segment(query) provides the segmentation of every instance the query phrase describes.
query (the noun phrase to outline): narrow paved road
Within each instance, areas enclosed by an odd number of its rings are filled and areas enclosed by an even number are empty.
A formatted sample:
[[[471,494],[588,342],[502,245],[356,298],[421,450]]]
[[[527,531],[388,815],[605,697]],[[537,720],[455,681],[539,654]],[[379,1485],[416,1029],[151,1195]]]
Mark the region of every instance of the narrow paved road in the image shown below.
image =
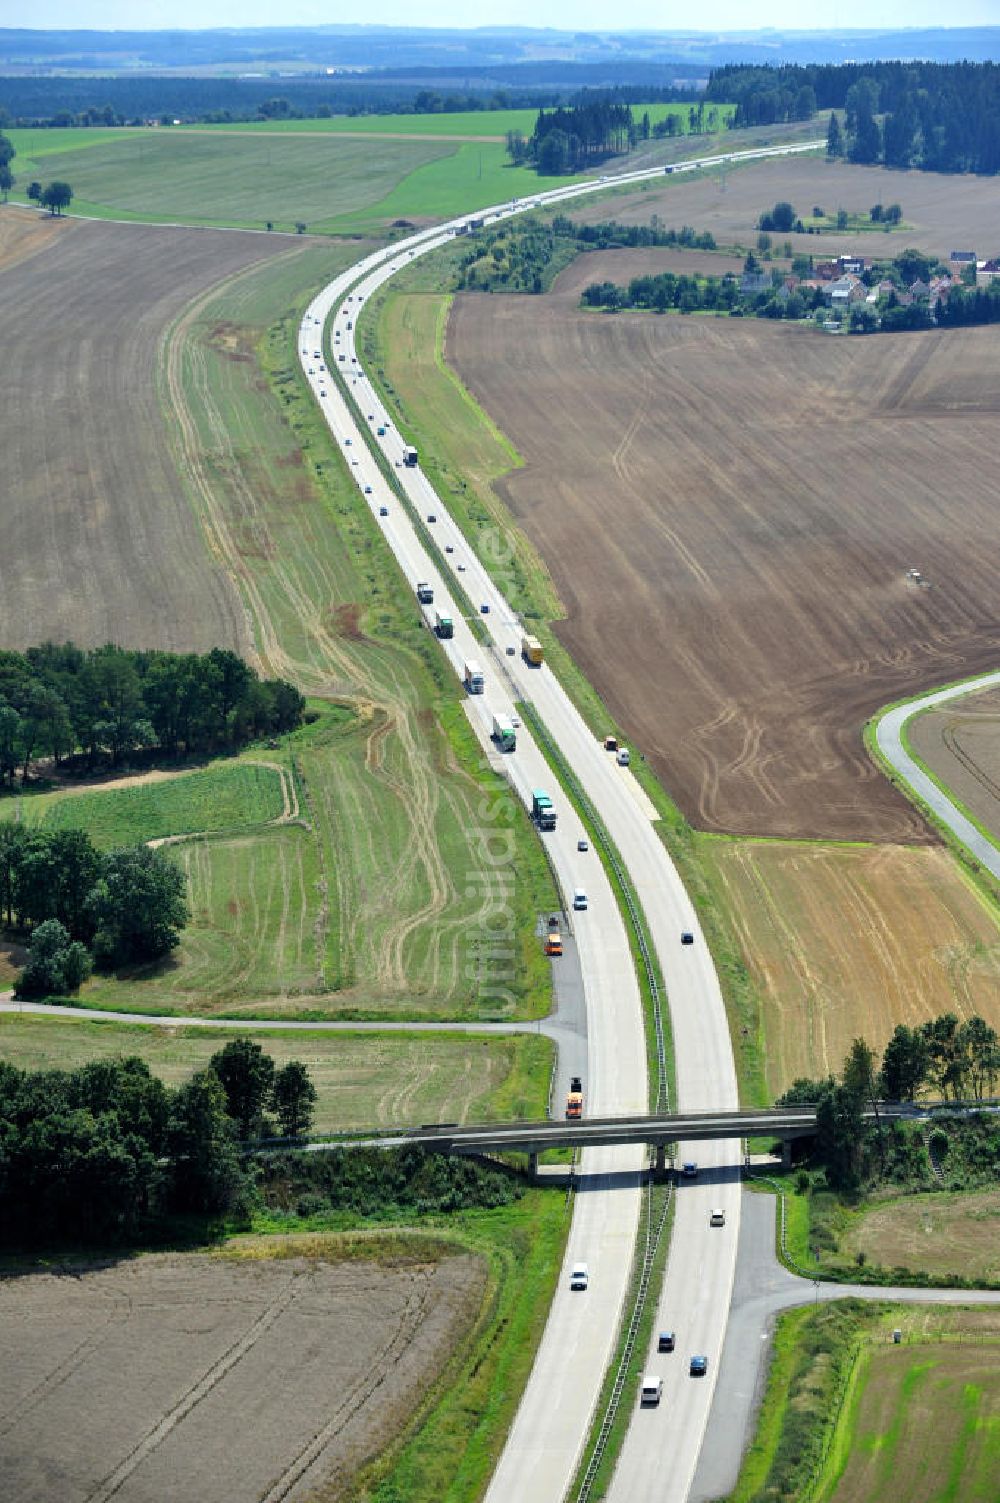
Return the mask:
[[[938,690],[885,712],[876,723],[876,739],[880,751],[914,792],[955,835],[990,873],[1000,880],[1000,848],[986,837],[906,751],[902,738],[906,723],[922,711],[1000,683],[1000,672],[992,672],[977,678]]]
[[[825,1303],[849,1297],[899,1303],[995,1306],[1000,1304],[1000,1291],[929,1289],[815,1282],[791,1274],[775,1257],[776,1196],[744,1190],[738,1268],[715,1401],[691,1496],[691,1503],[708,1503],[733,1491],[744,1451],[754,1435],[757,1413],[766,1382],[774,1323],[782,1311],[809,1303]],[[687,1348],[671,1356],[687,1364]]]

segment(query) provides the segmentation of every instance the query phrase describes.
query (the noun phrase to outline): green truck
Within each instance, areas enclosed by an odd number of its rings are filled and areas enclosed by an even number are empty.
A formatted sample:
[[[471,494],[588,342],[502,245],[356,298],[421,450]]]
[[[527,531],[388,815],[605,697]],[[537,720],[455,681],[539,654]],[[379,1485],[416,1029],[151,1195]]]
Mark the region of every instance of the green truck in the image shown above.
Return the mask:
[[[550,831],[556,829],[556,813],[549,795],[543,790],[537,790],[532,791],[532,818],[540,831]]]
[[[516,748],[516,733],[512,722],[508,716],[500,714],[494,714],[493,721],[492,737],[501,752],[513,752]]]

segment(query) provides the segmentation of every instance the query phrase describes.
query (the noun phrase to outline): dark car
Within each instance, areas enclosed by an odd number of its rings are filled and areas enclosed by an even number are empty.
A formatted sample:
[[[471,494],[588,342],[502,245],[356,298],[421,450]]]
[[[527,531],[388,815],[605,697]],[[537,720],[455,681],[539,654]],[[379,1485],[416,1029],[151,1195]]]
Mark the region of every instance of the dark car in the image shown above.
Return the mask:
[[[437,522],[436,514],[432,513],[427,513],[427,521],[430,525]]]
[[[694,934],[690,931],[682,931],[681,936],[681,945],[692,945],[694,942]]]
[[[661,1331],[658,1336],[657,1350],[660,1352],[673,1352],[675,1348],[675,1333],[672,1331]]]
[[[379,509],[379,514],[382,518],[388,516],[388,508],[382,504]]]
[[[707,1356],[703,1355],[695,1355],[691,1357],[689,1369],[691,1376],[704,1376],[707,1374],[708,1362]]]
[[[696,1161],[683,1161],[682,1170],[683,1176],[689,1178],[696,1178],[698,1174],[698,1166]]]

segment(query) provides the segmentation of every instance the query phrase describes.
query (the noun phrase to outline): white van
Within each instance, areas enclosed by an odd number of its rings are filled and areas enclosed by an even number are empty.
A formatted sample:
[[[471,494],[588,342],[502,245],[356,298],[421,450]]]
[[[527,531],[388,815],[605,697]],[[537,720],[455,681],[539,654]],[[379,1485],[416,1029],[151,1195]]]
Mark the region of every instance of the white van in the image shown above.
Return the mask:
[[[725,1225],[725,1210],[716,1208],[711,1211],[710,1216],[710,1227],[720,1227]]]
[[[630,753],[627,747],[619,747],[617,753],[617,764],[620,766],[630,766]]]
[[[588,899],[585,890],[581,888],[575,888],[573,895],[573,909],[579,911],[588,909]]]
[[[659,1404],[662,1395],[663,1381],[660,1377],[647,1373],[642,1380],[640,1390],[640,1405],[645,1406],[654,1406]]]
[[[589,1286],[589,1266],[585,1263],[577,1263],[572,1266],[570,1277],[570,1289],[576,1291],[586,1291]]]

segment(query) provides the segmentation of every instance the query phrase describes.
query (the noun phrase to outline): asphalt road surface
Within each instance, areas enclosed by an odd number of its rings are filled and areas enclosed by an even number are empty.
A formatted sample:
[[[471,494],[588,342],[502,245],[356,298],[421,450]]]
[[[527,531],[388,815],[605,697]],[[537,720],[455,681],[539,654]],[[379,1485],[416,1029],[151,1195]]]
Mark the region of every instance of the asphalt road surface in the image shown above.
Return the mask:
[[[969,850],[976,859],[996,877],[1000,879],[1000,850],[961,812],[947,795],[906,751],[902,739],[904,727],[913,716],[929,708],[992,686],[1000,681],[1000,672],[993,672],[971,680],[935,691],[889,710],[879,719],[876,729],[876,738],[880,751],[917,795]]]
[[[547,666],[532,668],[520,658],[520,624],[420,469],[405,463],[405,446],[360,365],[354,340],[358,313],[368,297],[413,257],[448,243],[459,222],[409,238],[364,260],[322,291],[306,311],[300,330],[300,354],[321,409],[411,586],[431,582],[435,602],[423,608],[429,628],[439,607],[455,621],[455,637],[440,644],[460,677],[470,657],[484,667],[484,693],[470,696],[469,710],[491,725],[494,713],[511,714],[514,698],[531,701],[610,832],[635,886],[668,989],[680,1109],[735,1107],[738,1101],[728,1026],[714,966],[679,876],[628,781],[596,740]],[[642,1150],[600,1149],[585,1153],[564,1271],[528,1385],[487,1496],[494,1503],[551,1503],[565,1494],[581,1457],[603,1376],[617,1335],[638,1220]],[[692,1338],[710,1357],[709,1375],[699,1383],[682,1382],[669,1372],[656,1428],[632,1426],[611,1496],[682,1503],[690,1489],[713,1394],[734,1276],[740,1205],[737,1153],[732,1144],[712,1143],[695,1150],[704,1174],[679,1197],[663,1299],[691,1313]],[[643,1112],[647,1103],[644,1044],[638,991],[623,926],[609,886],[591,858],[589,911],[577,930],[590,1040],[587,1109],[603,1115]],[[529,805],[531,788],[547,788],[559,809],[557,831],[542,835],[565,893],[579,883],[581,826],[563,800],[535,743],[521,727],[516,751],[505,758],[511,787]],[[362,431],[368,444],[378,448],[441,551],[447,566],[440,573],[392,488],[362,444]],[[533,205],[600,191],[602,184],[590,182],[482,211],[476,217],[499,220]],[[459,579],[490,636],[488,652],[473,636],[448,588]],[[568,1268],[576,1260],[590,1264],[590,1287],[584,1296],[568,1291]],[[340,386],[315,359],[316,347],[328,353],[344,384]],[[710,1229],[708,1212],[716,1204],[726,1212],[726,1226]],[[659,176],[658,170],[618,176],[616,183]],[[695,934],[694,945],[680,946],[682,928]],[[317,343],[329,323],[329,345]]]

